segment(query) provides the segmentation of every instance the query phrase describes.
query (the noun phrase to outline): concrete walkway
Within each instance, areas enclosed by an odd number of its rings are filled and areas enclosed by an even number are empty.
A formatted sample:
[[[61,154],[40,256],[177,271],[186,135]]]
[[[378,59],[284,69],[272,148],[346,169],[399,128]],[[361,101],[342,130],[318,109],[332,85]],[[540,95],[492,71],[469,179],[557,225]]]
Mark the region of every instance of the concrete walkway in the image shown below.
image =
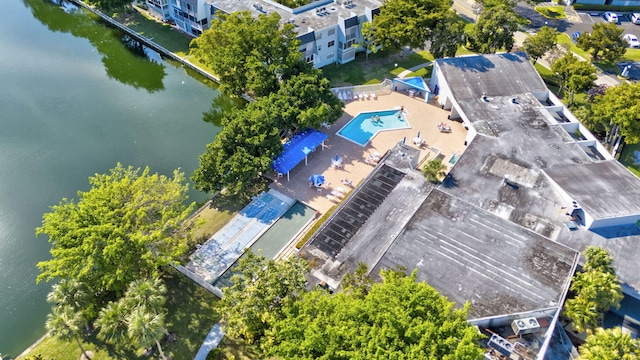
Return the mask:
[[[216,323],[212,328],[209,333],[205,339],[198,352],[194,358],[194,360],[206,360],[209,352],[217,347],[225,334],[220,324]]]

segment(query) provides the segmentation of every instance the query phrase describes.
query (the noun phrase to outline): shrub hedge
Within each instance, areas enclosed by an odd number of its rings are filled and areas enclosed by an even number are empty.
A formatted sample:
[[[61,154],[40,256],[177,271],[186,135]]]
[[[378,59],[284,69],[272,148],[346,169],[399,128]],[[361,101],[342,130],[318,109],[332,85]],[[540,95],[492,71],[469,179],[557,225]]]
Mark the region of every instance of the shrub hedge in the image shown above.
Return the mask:
[[[594,4],[574,4],[573,9],[577,11],[584,11],[591,12],[589,11],[598,12],[603,12],[607,11],[629,13],[640,12],[640,6],[621,6]]]

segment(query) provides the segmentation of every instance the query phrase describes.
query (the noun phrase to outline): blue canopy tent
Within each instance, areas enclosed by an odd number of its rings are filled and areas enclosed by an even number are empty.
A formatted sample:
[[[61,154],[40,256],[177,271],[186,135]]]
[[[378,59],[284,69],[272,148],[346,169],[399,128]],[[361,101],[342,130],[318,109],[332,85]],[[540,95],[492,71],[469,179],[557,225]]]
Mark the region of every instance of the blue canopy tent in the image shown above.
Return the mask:
[[[431,93],[423,78],[421,77],[412,77],[410,78],[397,78],[393,79],[393,87],[395,91],[399,91],[406,90],[411,94],[416,94],[416,93],[420,95],[424,94],[425,101],[429,103]]]
[[[306,166],[307,162],[307,156],[320,145],[323,145],[324,140],[327,138],[327,134],[318,131],[314,129],[309,129],[292,137],[288,142],[284,144],[284,151],[273,161],[272,168],[280,174],[287,174],[287,178],[289,181],[289,172],[304,159]]]

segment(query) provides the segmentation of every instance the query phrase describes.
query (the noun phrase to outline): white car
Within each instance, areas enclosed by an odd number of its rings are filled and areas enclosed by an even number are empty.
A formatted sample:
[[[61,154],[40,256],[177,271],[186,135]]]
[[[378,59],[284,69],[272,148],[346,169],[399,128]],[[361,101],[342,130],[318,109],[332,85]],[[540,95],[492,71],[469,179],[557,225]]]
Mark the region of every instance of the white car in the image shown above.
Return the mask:
[[[640,48],[640,43],[636,35],[630,34],[626,34],[623,36],[623,40],[625,40],[630,48]]]
[[[635,24],[640,24],[640,13],[632,13],[631,18],[631,22]]]
[[[618,15],[612,12],[605,12],[604,15],[604,17],[607,22],[614,23],[618,23]]]

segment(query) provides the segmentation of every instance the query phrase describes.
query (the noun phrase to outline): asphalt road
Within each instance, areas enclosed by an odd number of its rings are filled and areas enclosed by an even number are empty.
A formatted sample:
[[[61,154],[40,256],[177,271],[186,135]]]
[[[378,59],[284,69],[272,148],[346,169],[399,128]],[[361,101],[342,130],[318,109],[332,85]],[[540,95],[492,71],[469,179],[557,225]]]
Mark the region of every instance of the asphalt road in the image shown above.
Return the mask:
[[[535,30],[545,25],[553,27],[570,36],[575,32],[590,32],[594,23],[605,21],[602,15],[591,15],[588,13],[578,13],[579,21],[569,21],[566,19],[556,20],[545,18],[534,10],[533,7],[525,2],[519,2],[515,8],[515,12],[531,21],[530,29]],[[460,15],[470,21],[475,22],[476,16],[474,9],[474,0],[454,0],[453,8]],[[630,14],[617,12],[620,19],[618,26],[624,29],[623,34],[630,33],[634,34],[640,38],[640,26],[630,22]]]

